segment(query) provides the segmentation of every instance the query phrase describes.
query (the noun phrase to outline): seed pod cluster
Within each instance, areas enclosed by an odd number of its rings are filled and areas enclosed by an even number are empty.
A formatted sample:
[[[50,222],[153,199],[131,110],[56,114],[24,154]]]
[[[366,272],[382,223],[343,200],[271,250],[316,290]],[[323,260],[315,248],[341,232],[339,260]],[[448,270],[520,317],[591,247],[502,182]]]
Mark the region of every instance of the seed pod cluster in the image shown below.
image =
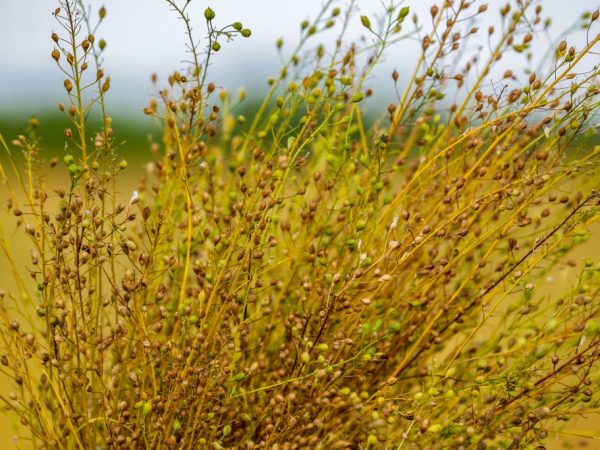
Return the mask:
[[[574,251],[596,237],[600,198],[597,183],[600,152],[583,139],[594,120],[600,88],[597,79],[575,72],[574,60],[593,58],[599,37],[582,46],[562,41],[552,52],[554,60],[534,73],[503,67],[502,55],[526,52],[543,26],[541,5],[510,4],[500,7],[503,29],[481,31],[472,23],[495,13],[467,2],[439,2],[409,25],[410,6],[391,6],[377,22],[365,16],[355,18],[363,33],[377,37],[374,57],[367,41],[318,47],[293,54],[278,76],[267,81],[272,91],[259,110],[239,115],[233,96],[210,80],[209,61],[228,39],[252,34],[239,22],[216,29],[220,14],[204,8],[208,44],[203,54],[191,34],[191,9],[167,0],[190,33],[191,68],[172,72],[144,111],[162,126],[151,144],[152,161],[130,195],[120,193],[134,165],[118,152],[110,115],[106,115],[104,96],[110,95],[110,78],[100,66],[86,74],[95,90],[90,108],[100,107],[102,128],[91,130],[86,118],[85,70],[105,44],[83,29],[90,13],[73,0],[63,0],[54,17],[80,34],[52,35],[54,62],[68,65],[76,76],[64,80],[66,153],[47,162],[38,155],[37,120],[10,144],[23,154],[28,178],[22,197],[8,184],[9,219],[31,246],[25,279],[14,257],[6,260],[15,274],[13,286],[0,291],[2,336],[0,363],[10,380],[10,394],[2,398],[39,447],[158,448],[392,448],[403,442],[409,448],[543,448],[554,427],[571,416],[599,407],[600,309],[600,264],[592,258],[581,260]],[[370,74],[402,29],[414,25],[421,29],[422,66],[409,81],[395,69],[390,84],[405,91],[381,112],[381,120],[366,128],[364,105],[373,94]],[[346,15],[337,7],[301,24],[304,46]],[[469,58],[470,42],[482,33],[494,46]],[[50,169],[66,173],[51,188],[44,174]],[[500,90],[486,82],[498,68],[505,86]],[[597,12],[584,19],[594,28]],[[556,277],[573,281],[560,287]],[[2,249],[11,244],[0,234]],[[97,21],[108,14],[102,6]]]

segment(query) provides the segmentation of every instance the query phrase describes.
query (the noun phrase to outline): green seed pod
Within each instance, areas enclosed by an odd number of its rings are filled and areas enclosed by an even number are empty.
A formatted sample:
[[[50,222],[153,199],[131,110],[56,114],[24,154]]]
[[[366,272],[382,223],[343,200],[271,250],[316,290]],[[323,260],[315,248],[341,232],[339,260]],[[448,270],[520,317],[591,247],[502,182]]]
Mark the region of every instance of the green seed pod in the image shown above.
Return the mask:
[[[370,30],[371,30],[371,24],[370,20],[367,16],[363,15],[361,17],[361,22],[364,27]]]
[[[588,335],[595,335],[600,333],[600,323],[595,321],[590,321],[586,324],[586,328],[585,330]]]
[[[212,45],[212,50],[216,52],[218,52],[220,50],[221,46],[218,42],[214,42]]]
[[[214,11],[209,7],[207,7],[204,12],[204,15],[207,21],[210,21],[214,19],[216,15]]]
[[[251,30],[249,29],[242,29],[241,31],[241,35],[246,38],[250,37],[251,35]]]
[[[316,349],[320,352],[326,352],[329,348],[327,344],[323,343],[316,345]]]
[[[441,431],[443,427],[439,424],[433,424],[435,425],[430,425],[427,430],[428,432],[433,433],[437,433]]]
[[[245,378],[245,374],[244,372],[240,372],[236,374],[232,377],[233,382],[234,381],[238,381],[238,382],[244,379]]]
[[[410,9],[407,5],[406,7],[402,7],[399,12],[398,19],[400,21],[404,19],[409,13],[410,11]]]
[[[80,177],[83,172],[83,168],[80,166],[76,164],[71,164],[68,166],[68,170],[72,177],[76,178]]]
[[[142,414],[143,416],[147,416],[152,410],[152,404],[149,402],[144,402],[141,409],[142,409]]]
[[[236,22],[232,24],[232,25],[235,30],[240,31],[242,30],[243,26],[241,22]]]
[[[364,95],[362,92],[358,92],[353,96],[351,100],[353,103],[357,103],[363,100],[364,99]]]
[[[400,322],[392,322],[394,323],[390,324],[389,329],[391,332],[396,333],[400,331],[401,330],[401,326]]]

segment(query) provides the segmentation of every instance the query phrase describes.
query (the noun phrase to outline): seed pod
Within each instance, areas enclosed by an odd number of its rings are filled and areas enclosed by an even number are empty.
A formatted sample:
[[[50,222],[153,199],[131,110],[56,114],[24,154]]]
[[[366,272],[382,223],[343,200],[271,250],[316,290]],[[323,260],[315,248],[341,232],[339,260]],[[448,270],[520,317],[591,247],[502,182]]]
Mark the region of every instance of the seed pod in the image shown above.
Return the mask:
[[[131,372],[130,374],[129,372],[128,378],[132,384],[137,386],[138,382],[138,377],[136,373],[135,372]]]
[[[558,47],[558,51],[562,53],[563,52],[566,50],[567,44],[564,40],[560,42]]]
[[[102,85],[101,89],[102,93],[106,93],[110,88],[110,77],[107,77],[105,81]]]
[[[371,30],[371,24],[370,20],[367,16],[363,15],[360,18],[363,26],[368,29]]]
[[[205,19],[208,21],[209,21],[213,20],[216,16],[215,12],[209,7],[207,7],[204,12]]]

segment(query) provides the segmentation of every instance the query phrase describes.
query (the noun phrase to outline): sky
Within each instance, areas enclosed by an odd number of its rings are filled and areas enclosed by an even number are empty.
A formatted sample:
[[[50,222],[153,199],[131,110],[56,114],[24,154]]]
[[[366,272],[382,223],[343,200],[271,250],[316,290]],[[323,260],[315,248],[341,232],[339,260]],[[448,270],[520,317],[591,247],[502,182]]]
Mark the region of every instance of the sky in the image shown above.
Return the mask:
[[[151,92],[150,75],[155,71],[164,82],[166,73],[182,67],[182,61],[186,58],[184,33],[180,22],[168,7],[165,0],[91,0],[94,11],[104,4],[108,11],[106,19],[96,36],[108,42],[104,57],[105,71],[112,76],[110,103],[118,112],[139,111],[146,103]],[[266,78],[277,73],[280,61],[274,45],[277,38],[284,37],[288,49],[299,37],[299,22],[316,15],[324,2],[319,0],[193,0],[190,10],[192,18],[197,17],[196,30],[200,34],[204,7],[210,6],[217,12],[216,23],[223,24],[240,21],[254,32],[250,39],[239,39],[222,47],[211,69],[210,79],[218,80],[218,84],[235,90],[238,86],[246,86],[250,93],[264,88]],[[0,114],[25,112],[34,114],[63,100],[62,75],[53,63],[50,55],[53,45],[49,35],[60,28],[51,14],[58,0],[0,0]],[[539,2],[554,22],[552,29],[553,37],[557,37],[586,10],[595,9],[600,2],[593,0],[544,0]],[[406,43],[391,50],[371,81],[374,85],[378,79],[397,68],[402,75],[408,71],[417,54],[416,44]],[[382,7],[379,0],[357,0],[358,14],[371,14]],[[425,18],[432,0],[405,0],[405,4]],[[358,38],[365,33],[357,16],[349,38]],[[383,101],[390,94],[388,81],[378,94]],[[487,0],[491,10],[499,8],[505,1]],[[513,61],[509,60],[503,63],[508,68]],[[344,1],[340,0],[335,3],[343,7]],[[484,2],[475,0],[476,5]]]

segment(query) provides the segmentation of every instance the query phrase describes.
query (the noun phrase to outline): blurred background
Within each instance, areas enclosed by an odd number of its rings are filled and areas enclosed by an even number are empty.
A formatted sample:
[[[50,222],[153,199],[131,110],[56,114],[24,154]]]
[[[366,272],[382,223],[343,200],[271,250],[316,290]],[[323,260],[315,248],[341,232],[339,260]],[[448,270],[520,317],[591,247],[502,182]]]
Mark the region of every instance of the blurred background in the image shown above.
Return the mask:
[[[111,91],[108,97],[110,114],[115,118],[116,133],[136,147],[144,143],[144,136],[151,124],[141,112],[151,94],[150,74],[159,74],[159,87],[165,84],[166,73],[184,67],[186,38],[180,22],[164,0],[102,0],[87,2],[92,5],[92,16],[96,18],[99,7],[105,5],[109,13],[95,36],[106,40],[107,46],[103,54],[105,72],[111,76]],[[41,119],[48,145],[61,145],[61,136],[51,134],[53,129],[60,133],[64,127],[62,114],[57,111],[56,104],[66,98],[62,85],[63,77],[49,54],[54,46],[49,34],[60,29],[51,13],[58,4],[58,0],[32,0],[22,1],[0,0],[0,131],[10,140],[25,127],[27,117],[34,115]],[[204,35],[203,10],[209,5],[218,13],[215,22],[222,25],[240,21],[253,32],[251,39],[239,38],[223,46],[212,65],[209,79],[233,91],[242,86],[247,87],[249,104],[266,89],[266,78],[279,72],[280,59],[275,46],[277,38],[284,38],[283,54],[287,56],[299,38],[301,21],[315,16],[324,4],[323,0],[288,1],[280,0],[194,0],[189,9],[198,39]],[[598,7],[597,2],[588,0],[540,0],[545,15],[553,20],[548,33],[536,36],[533,57],[541,58],[549,43],[567,37],[570,45],[585,43],[585,33],[575,33],[568,28],[585,12]],[[396,68],[400,73],[400,81],[413,66],[417,53],[415,40],[407,40],[392,48],[369,82],[375,89],[373,103],[386,105],[392,100],[393,88],[389,75]],[[365,35],[357,14],[368,14],[376,24],[376,14],[390,1],[356,0],[356,15],[348,34],[349,41]],[[405,0],[412,12],[418,13],[424,26],[429,26],[431,0]],[[497,10],[506,2],[492,0],[485,21],[479,26],[499,25]],[[514,56],[508,55],[501,61],[499,74],[508,68],[525,65]],[[336,35],[332,32],[315,37],[314,43],[332,44]],[[342,7],[349,2],[339,0],[333,4]],[[405,32],[412,28],[412,23],[406,21]],[[473,11],[484,1],[475,0]]]

